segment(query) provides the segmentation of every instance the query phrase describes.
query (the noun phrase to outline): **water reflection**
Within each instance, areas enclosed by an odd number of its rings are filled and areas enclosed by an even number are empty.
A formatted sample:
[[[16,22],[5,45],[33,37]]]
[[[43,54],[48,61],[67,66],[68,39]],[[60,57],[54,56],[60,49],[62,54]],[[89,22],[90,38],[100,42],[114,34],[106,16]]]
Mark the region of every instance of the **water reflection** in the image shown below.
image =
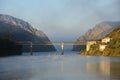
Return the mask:
[[[99,62],[87,62],[86,65],[87,74],[92,75],[101,76],[101,80],[120,80],[120,62],[115,62],[114,63],[113,58],[108,58],[110,57],[105,58],[104,56],[104,59],[102,58],[101,57]]]
[[[65,63],[61,62],[61,72],[64,73],[64,64]]]
[[[120,62],[114,62],[110,63],[111,67],[110,65],[110,79],[113,80],[120,80]]]
[[[112,57],[101,57],[95,56],[93,57],[89,56],[89,57],[77,55],[63,55],[65,56],[57,55],[52,55],[46,56],[47,55],[43,56],[26,56],[16,57],[4,58],[0,58],[0,80],[120,80],[120,58]]]

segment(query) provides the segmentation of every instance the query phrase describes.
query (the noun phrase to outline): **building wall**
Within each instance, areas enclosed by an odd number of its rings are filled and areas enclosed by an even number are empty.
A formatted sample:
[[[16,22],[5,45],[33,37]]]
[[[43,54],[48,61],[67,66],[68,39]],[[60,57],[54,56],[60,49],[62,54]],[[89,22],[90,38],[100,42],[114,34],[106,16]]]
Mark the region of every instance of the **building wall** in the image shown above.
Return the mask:
[[[86,51],[89,51],[91,46],[91,45],[96,44],[96,41],[88,41],[86,45]]]
[[[88,41],[86,44],[86,51],[89,51],[91,46],[92,45],[96,44],[96,41]],[[103,43],[107,43],[110,42],[111,38],[107,37],[105,38],[103,38],[101,42]],[[100,44],[99,46],[99,50],[102,51],[106,48],[107,45],[104,45]]]
[[[102,43],[105,43],[110,42],[110,38],[108,37],[102,39]]]
[[[107,45],[101,45],[100,43],[99,48],[99,50],[102,51],[106,48]]]

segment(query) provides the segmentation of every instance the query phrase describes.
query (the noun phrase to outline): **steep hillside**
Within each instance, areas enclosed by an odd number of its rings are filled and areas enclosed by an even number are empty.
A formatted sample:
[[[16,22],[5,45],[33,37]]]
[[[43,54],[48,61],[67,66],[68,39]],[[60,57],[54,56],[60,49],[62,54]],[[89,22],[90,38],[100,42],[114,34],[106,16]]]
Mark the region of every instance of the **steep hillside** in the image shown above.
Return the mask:
[[[106,43],[107,44],[100,42],[100,41],[95,44],[91,46],[89,51],[83,50],[80,52],[81,54],[86,55],[92,55],[105,56],[120,56],[120,26],[119,26],[116,28],[111,32],[107,35],[104,37],[110,37],[111,38],[110,42]],[[101,51],[100,48],[101,43],[103,46],[103,44],[106,45],[105,49]]]
[[[107,35],[106,36],[106,37],[110,37],[110,38],[115,40],[118,39],[119,41],[120,37],[120,26],[119,26],[116,28],[111,32]]]
[[[33,43],[37,41],[38,42],[46,44],[44,43],[46,42],[50,42],[50,40],[48,38],[43,32],[32,27],[29,23],[17,18],[7,15],[0,14],[0,37],[8,36],[12,38],[13,40],[18,41],[32,41]],[[53,45],[45,46],[46,45],[42,46],[40,46],[36,45],[38,46],[33,46],[33,51],[55,51],[55,49]],[[29,51],[29,46],[24,46],[24,50],[23,48],[24,51]]]
[[[102,38],[106,36],[104,35],[106,35],[111,32],[115,27],[116,29],[116,26],[120,25],[120,24],[119,20],[118,22],[114,22],[106,21],[107,22],[103,22],[98,24],[92,29],[88,30],[89,31],[85,33],[85,35],[79,37],[76,42],[82,41],[86,41],[97,40]],[[73,48],[73,50],[80,50],[80,46],[78,46],[74,45]]]

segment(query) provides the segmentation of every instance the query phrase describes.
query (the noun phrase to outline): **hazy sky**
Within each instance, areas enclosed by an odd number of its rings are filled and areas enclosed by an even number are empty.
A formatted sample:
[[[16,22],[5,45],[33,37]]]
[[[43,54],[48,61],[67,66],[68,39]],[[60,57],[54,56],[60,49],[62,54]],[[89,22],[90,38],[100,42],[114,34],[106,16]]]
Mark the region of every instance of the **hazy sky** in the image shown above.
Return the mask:
[[[79,36],[83,34],[89,29],[95,26],[95,24],[99,23],[103,21],[120,21],[120,0],[0,0],[0,14],[7,14],[24,20],[30,23],[34,27],[45,32],[50,39],[56,41],[54,40],[72,41],[76,40]]]

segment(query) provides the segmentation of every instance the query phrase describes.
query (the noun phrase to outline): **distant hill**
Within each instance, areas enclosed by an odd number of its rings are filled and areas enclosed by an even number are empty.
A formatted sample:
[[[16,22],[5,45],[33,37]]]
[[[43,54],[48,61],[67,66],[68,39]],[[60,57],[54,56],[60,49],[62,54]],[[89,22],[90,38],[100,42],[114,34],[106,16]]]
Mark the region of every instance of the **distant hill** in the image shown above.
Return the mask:
[[[0,38],[6,36],[10,36],[11,38],[12,39],[16,41],[32,41],[33,43],[37,41],[38,42],[46,44],[44,43],[46,42],[50,42],[50,41],[46,35],[41,31],[34,28],[27,22],[17,18],[7,15],[0,14]],[[54,51],[56,50],[54,46],[52,45],[48,45],[50,46],[33,46],[33,51]],[[29,48],[29,46],[23,46],[23,51],[30,51]]]
[[[75,41],[77,42],[82,41],[86,41],[97,40],[102,38],[106,36],[105,35],[109,34],[111,31],[119,25],[120,25],[120,21],[116,22],[118,21],[115,22],[107,21],[103,22],[102,22],[98,24],[96,24],[96,26],[89,30],[82,36],[81,36]],[[73,48],[73,50],[80,50],[80,46],[78,46],[74,45]]]

